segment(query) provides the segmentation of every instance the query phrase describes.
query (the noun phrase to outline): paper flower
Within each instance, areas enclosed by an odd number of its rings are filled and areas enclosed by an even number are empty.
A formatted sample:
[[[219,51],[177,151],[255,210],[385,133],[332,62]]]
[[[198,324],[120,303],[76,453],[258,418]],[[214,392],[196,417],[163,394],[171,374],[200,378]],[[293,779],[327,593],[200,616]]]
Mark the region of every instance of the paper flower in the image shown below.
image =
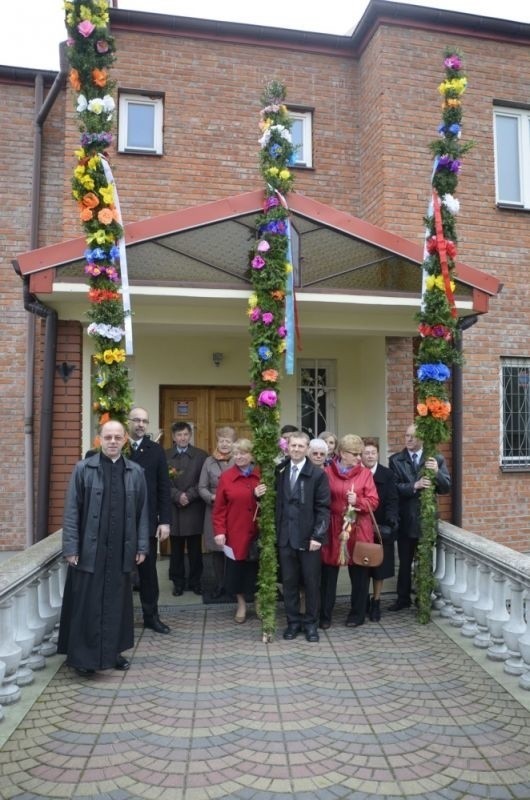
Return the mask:
[[[274,321],[274,314],[270,312],[266,312],[262,314],[262,320],[263,324],[268,325],[272,324]]]
[[[272,358],[272,353],[270,349],[266,346],[260,346],[258,349],[258,355],[261,360],[265,361],[270,360],[271,356]]]
[[[256,248],[259,253],[263,253],[269,251],[270,249],[270,244],[265,240],[260,240],[257,245],[257,248]]]
[[[92,34],[95,29],[95,25],[88,20],[84,20],[77,25],[77,29],[79,33],[82,37],[87,38]]]
[[[265,260],[259,255],[257,255],[252,259],[251,264],[252,268],[256,270],[261,270],[266,264]]]
[[[441,362],[434,364],[423,364],[418,367],[417,374],[418,380],[423,381],[431,380],[441,382],[443,382],[449,379],[451,375],[451,369]]]
[[[262,376],[263,380],[270,382],[275,382],[278,380],[278,376],[279,374],[277,370],[273,369],[267,369],[262,372]]]
[[[277,394],[275,390],[264,390],[259,394],[258,399],[258,404],[262,406],[275,407],[278,401]]]

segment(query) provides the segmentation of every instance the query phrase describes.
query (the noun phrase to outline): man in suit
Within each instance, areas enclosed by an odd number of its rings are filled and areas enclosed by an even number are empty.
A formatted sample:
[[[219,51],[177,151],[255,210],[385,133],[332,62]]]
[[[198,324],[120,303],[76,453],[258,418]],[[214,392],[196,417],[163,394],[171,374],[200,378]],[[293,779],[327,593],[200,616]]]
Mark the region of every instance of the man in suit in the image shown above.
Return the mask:
[[[303,629],[308,642],[319,642],[317,627],[321,564],[320,549],[326,539],[329,523],[330,492],[327,474],[307,458],[309,437],[304,433],[298,431],[290,434],[288,448],[289,459],[278,466],[276,476],[276,527],[287,624],[282,637],[287,640],[295,639]],[[305,615],[300,611],[300,590],[303,586],[305,593]]]
[[[448,494],[451,489],[451,479],[444,458],[439,454],[425,460],[423,454],[423,442],[417,437],[415,425],[410,425],[407,429],[405,437],[405,448],[390,458],[389,465],[395,475],[399,499],[399,512],[398,545],[399,565],[397,585],[397,601],[389,607],[389,611],[398,611],[411,606],[411,575],[412,565],[421,533],[421,511],[420,498],[422,490],[431,486],[431,480],[422,473],[424,468],[431,470],[435,473],[435,491],[439,494]]]
[[[204,524],[205,505],[198,488],[202,467],[208,454],[203,450],[191,445],[192,428],[187,421],[173,422],[172,431],[174,446],[165,452],[170,470],[171,524],[171,551],[169,575],[174,585],[173,593],[176,597],[182,595],[185,587],[185,551],[187,551],[189,567],[188,580],[188,589],[198,595],[202,594],[201,581],[203,567],[202,554],[202,536]]]
[[[128,422],[129,437],[131,445],[130,459],[142,467],[146,478],[149,515],[149,554],[145,561],[138,566],[139,589],[145,627],[161,634],[169,634],[170,628],[160,620],[158,608],[159,590],[157,571],[157,542],[166,540],[169,535],[171,510],[170,501],[170,484],[167,463],[163,448],[146,434],[149,418],[148,412],[143,407],[134,407],[130,412]]]

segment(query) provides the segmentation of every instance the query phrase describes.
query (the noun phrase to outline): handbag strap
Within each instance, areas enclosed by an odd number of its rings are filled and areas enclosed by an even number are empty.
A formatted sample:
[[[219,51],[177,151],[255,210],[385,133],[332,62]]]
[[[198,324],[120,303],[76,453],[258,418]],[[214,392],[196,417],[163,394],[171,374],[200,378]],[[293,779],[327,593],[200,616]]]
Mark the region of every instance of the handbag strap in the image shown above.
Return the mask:
[[[379,545],[383,545],[382,537],[380,531],[379,527],[374,515],[373,511],[371,507],[369,507],[369,512],[371,517],[375,532],[376,532],[379,539]]]

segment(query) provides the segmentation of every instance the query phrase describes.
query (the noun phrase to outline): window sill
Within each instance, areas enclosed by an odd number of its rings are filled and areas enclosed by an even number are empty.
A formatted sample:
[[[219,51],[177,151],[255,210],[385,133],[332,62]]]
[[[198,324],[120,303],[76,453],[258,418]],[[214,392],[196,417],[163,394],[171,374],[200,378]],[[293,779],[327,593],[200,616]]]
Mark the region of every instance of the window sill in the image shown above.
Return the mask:
[[[148,151],[140,149],[128,148],[118,150],[119,155],[140,155],[152,157],[163,157],[163,152]]]

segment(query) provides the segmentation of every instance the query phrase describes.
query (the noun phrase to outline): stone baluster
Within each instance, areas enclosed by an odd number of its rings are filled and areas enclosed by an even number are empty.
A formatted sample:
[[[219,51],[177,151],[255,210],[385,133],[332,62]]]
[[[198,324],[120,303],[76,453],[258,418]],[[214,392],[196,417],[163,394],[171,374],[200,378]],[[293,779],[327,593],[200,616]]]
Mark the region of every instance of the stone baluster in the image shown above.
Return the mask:
[[[14,614],[15,642],[21,649],[22,655],[18,673],[22,673],[22,678],[16,681],[21,685],[27,685],[33,682],[33,661],[32,652],[35,645],[35,634],[28,628],[27,621],[27,592],[24,586],[14,596]],[[43,656],[36,656],[37,664],[44,661]]]
[[[506,596],[507,582],[506,577],[502,574],[494,571],[492,592],[493,606],[487,617],[487,621],[492,640],[487,652],[487,657],[492,660],[497,661],[505,661],[509,656],[509,652],[503,637],[503,627],[509,620],[509,616],[506,605]]]
[[[523,585],[517,582],[510,582],[511,592],[510,616],[509,620],[503,627],[503,637],[509,651],[509,657],[505,662],[503,667],[505,672],[512,675],[522,675],[525,671],[525,664],[522,657],[519,644],[520,639],[527,629],[527,625],[524,618],[523,599],[524,593],[524,589]]]
[[[450,595],[450,591],[455,582],[455,550],[450,548],[446,547],[444,576],[440,582],[440,587],[445,604],[440,611],[440,615],[445,618],[452,618],[454,611]]]
[[[17,645],[14,639],[14,623],[13,602],[10,597],[0,602],[0,660],[4,666],[4,672],[0,689],[0,703],[6,705],[11,704],[19,700],[21,695],[21,691],[15,679],[16,673],[20,663],[22,654],[21,648]]]
[[[479,574],[478,589],[479,597],[473,608],[473,612],[478,628],[478,632],[474,638],[473,642],[474,646],[483,649],[488,648],[491,642],[491,638],[487,621],[487,616],[493,606],[493,601],[491,595],[491,570],[488,564],[482,562],[479,567]]]
[[[52,607],[50,603],[50,571],[46,570],[40,574],[39,584],[37,588],[39,616],[45,621],[45,631],[43,644],[41,646],[41,651],[43,655],[48,656],[55,654],[57,651],[56,643],[51,639],[55,627],[59,620],[60,609]]]
[[[463,599],[467,586],[467,580],[465,558],[463,552],[457,551],[455,554],[455,581],[453,585],[449,590],[449,594],[453,607],[453,614],[449,621],[451,625],[457,627],[462,627],[465,621],[462,604]]]
[[[64,586],[61,575],[63,567],[61,562],[56,561],[52,566],[50,572],[50,604],[52,608],[59,609],[59,616],[62,603],[62,598]]]
[[[5,665],[1,660],[0,663],[0,687],[2,683],[4,678],[5,672]],[[4,718],[4,714],[3,709],[1,704],[0,706],[0,720],[1,722]]]
[[[527,592],[525,608],[523,606],[523,613],[527,623],[526,629],[518,641],[518,648],[524,663],[524,671],[519,680],[519,686],[525,690],[530,691],[530,597]]]
[[[38,596],[38,587],[39,579],[37,578],[27,585],[27,624],[29,628],[35,635],[35,643],[33,651],[34,655],[46,656],[41,649],[46,629],[46,621],[41,618],[39,613]],[[34,660],[33,669],[45,668],[45,661],[43,657],[40,667],[36,665],[38,660]]]
[[[472,557],[466,557],[466,570],[467,582],[466,591],[462,598],[462,607],[464,615],[464,623],[461,630],[462,636],[469,638],[476,636],[478,632],[478,628],[474,613],[474,607],[479,598],[478,581],[478,562]]]
[[[439,537],[437,541],[436,552],[436,567],[434,572],[435,588],[434,590],[435,596],[433,603],[433,609],[440,611],[445,604],[442,595],[440,583],[444,576],[445,572],[445,555],[446,549],[445,542]]]

